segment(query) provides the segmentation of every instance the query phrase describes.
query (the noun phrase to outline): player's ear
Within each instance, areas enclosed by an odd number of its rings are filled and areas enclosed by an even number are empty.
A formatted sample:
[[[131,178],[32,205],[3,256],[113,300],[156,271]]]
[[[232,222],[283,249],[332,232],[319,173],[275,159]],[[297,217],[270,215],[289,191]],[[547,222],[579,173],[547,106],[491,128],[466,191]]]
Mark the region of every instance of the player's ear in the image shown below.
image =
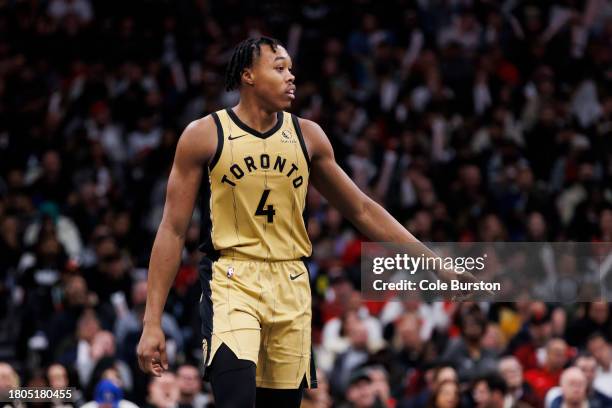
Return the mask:
[[[254,74],[252,69],[250,68],[245,68],[242,73],[242,83],[249,86],[253,86],[254,84]]]

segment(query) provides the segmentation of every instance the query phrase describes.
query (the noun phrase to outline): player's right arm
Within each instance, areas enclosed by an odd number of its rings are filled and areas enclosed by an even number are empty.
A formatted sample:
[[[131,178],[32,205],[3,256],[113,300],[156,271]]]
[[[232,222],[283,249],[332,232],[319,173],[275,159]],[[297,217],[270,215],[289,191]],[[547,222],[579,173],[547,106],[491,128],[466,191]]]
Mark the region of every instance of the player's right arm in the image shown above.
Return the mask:
[[[213,119],[210,115],[189,124],[179,139],[167,186],[166,197],[163,214],[152,249],[148,274],[148,285],[146,306],[143,322],[143,332],[137,349],[139,366],[145,372],[159,376],[168,366],[165,348],[165,340],[161,325],[161,318],[170,288],[175,278],[179,267],[186,234],[192,215],[201,180],[209,160],[213,157],[217,144],[216,127]]]

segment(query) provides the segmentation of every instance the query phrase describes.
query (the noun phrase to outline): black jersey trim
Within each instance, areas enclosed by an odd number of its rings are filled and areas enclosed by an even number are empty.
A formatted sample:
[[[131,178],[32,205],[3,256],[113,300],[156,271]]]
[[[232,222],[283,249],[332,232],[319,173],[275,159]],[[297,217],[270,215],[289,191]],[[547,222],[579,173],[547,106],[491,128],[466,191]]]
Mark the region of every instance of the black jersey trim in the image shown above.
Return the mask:
[[[231,108],[225,108],[232,121],[236,123],[236,125],[246,132],[247,132],[259,138],[265,139],[277,132],[281,127],[283,123],[283,115],[282,111],[277,112],[277,122],[272,128],[267,131],[263,133],[253,129],[243,122],[240,119]]]
[[[212,115],[215,122],[217,129],[217,147],[214,155],[210,162],[209,166],[209,170],[212,170],[218,161],[220,157],[223,148],[224,140],[223,129],[219,117],[215,111]]]
[[[199,250],[209,258],[215,260],[218,258],[212,242],[212,225],[210,201],[211,197],[211,188],[209,176],[204,175],[201,181],[199,191],[199,207],[201,216],[200,217],[200,243]]]
[[[311,162],[309,154],[307,150],[302,131],[300,126],[299,123],[298,117],[292,114],[291,115],[292,121],[295,129],[298,136],[299,142],[303,152],[306,162],[307,162],[309,171],[310,171],[311,166]]]

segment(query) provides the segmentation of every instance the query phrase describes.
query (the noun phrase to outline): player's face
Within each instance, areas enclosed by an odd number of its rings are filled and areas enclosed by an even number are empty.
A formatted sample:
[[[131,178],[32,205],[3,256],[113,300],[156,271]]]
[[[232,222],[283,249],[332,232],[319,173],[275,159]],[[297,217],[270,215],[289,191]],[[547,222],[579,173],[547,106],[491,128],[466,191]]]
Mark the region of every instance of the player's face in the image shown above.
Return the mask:
[[[275,53],[270,46],[261,46],[261,55],[256,60],[253,65],[252,71],[254,88],[257,95],[261,99],[274,110],[281,110],[288,109],[295,98],[295,92],[296,88],[294,84],[295,76],[291,73],[292,65],[291,59],[284,47],[277,45]]]

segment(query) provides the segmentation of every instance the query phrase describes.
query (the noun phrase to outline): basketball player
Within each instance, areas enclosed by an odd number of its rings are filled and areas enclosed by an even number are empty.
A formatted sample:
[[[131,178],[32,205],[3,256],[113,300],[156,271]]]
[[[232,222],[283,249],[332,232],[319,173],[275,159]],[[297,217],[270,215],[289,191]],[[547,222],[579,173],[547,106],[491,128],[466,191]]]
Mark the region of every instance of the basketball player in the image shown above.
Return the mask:
[[[143,332],[138,348],[139,364],[144,371],[158,376],[168,368],[164,337],[160,321],[169,290],[179,266],[186,233],[199,190],[201,195],[203,244],[201,248],[206,254],[200,269],[203,291],[200,307],[202,317],[204,366],[211,383],[217,407],[299,407],[303,388],[316,386],[315,370],[311,354],[311,297],[308,272],[302,259],[312,253],[303,218],[307,189],[309,182],[364,234],[374,241],[410,243],[419,241],[380,206],[357,188],[335,161],[331,144],[322,129],[315,123],[284,112],[290,107],[296,92],[291,57],[276,40],[262,37],[243,41],[235,50],[226,72],[226,89],[241,91],[238,106],[219,111],[191,123],[180,137],[168,183],[163,217],[153,246],[148,277],[148,290]]]

